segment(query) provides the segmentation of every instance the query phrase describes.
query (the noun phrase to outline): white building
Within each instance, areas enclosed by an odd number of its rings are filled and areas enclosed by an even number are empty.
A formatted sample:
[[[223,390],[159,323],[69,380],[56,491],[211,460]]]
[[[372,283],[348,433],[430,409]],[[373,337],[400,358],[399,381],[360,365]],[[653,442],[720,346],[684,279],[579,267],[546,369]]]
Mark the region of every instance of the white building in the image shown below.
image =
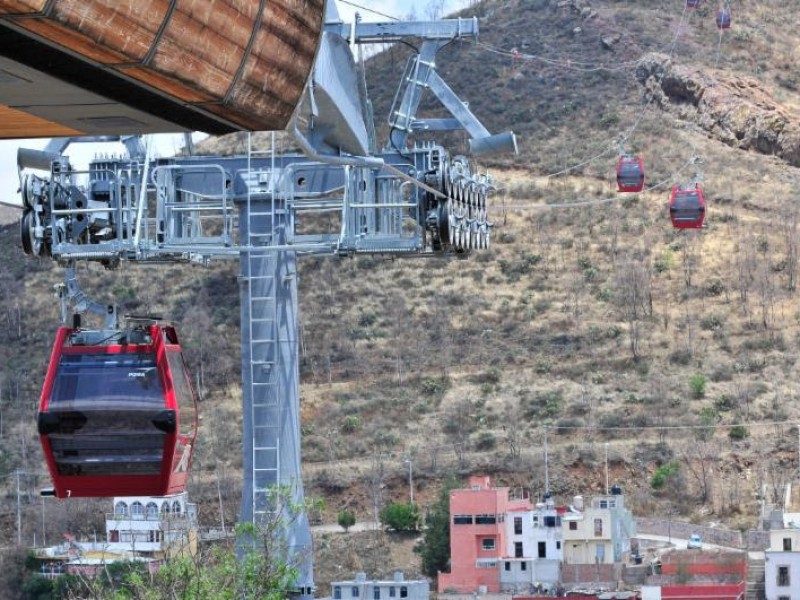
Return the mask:
[[[770,531],[770,547],[765,553],[765,594],[766,600],[800,600],[800,529],[780,529]]]
[[[188,550],[192,555],[196,553],[197,541],[197,516],[196,505],[187,501],[187,493],[161,497],[114,497],[114,511],[106,515],[106,539],[109,544],[120,544],[129,549],[137,556],[161,558]]]
[[[507,592],[528,591],[535,582],[556,584],[560,578],[560,564],[563,558],[562,517],[550,497],[543,503],[537,503],[533,510],[517,509],[509,511],[505,518],[506,536],[506,546],[503,558],[498,561],[500,572],[500,589]]]
[[[332,600],[428,600],[430,595],[430,589],[428,580],[405,580],[402,572],[396,571],[392,580],[367,580],[365,573],[358,573],[355,580],[347,581],[332,582]]]
[[[38,550],[36,555],[43,560],[43,574],[55,577],[67,572],[92,576],[106,565],[118,561],[129,561],[134,560],[147,562],[156,570],[162,559],[188,551],[193,556],[197,551],[197,520],[196,505],[188,502],[186,493],[162,497],[114,497],[113,512],[106,514],[106,539],[83,542],[71,539],[58,545]]]

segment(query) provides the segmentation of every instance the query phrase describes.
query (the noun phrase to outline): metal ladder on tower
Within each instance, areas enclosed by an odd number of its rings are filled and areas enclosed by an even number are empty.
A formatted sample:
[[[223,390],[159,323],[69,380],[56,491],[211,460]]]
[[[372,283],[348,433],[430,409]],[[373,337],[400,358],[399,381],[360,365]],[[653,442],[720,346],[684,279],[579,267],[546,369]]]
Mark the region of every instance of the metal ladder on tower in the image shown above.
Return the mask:
[[[249,315],[247,326],[249,333],[250,373],[249,381],[251,404],[250,421],[252,425],[252,517],[254,525],[264,524],[274,518],[275,507],[271,501],[271,488],[280,484],[280,431],[282,420],[279,391],[280,353],[276,351],[278,330],[277,323],[277,296],[278,274],[277,253],[269,247],[275,244],[276,212],[274,185],[268,201],[252,202],[248,192],[247,211],[247,280],[246,284]],[[252,150],[248,142],[248,156],[252,156]]]

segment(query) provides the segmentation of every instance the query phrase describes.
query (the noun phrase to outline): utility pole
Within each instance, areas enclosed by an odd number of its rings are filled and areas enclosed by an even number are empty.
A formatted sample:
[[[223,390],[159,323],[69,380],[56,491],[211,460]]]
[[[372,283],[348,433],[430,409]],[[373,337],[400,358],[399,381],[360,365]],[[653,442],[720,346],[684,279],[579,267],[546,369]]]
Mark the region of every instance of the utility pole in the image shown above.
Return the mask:
[[[16,473],[16,484],[17,506],[16,522],[17,528],[17,545],[21,547],[21,512],[20,489],[20,471],[18,468],[15,473]]]
[[[607,441],[605,444],[605,474],[606,486],[605,484],[606,491],[606,495],[610,494],[609,493],[609,483],[608,460],[608,452],[609,444]]]
[[[548,452],[547,425],[544,428],[544,446],[545,480],[545,494],[549,494],[549,471],[548,456]]]

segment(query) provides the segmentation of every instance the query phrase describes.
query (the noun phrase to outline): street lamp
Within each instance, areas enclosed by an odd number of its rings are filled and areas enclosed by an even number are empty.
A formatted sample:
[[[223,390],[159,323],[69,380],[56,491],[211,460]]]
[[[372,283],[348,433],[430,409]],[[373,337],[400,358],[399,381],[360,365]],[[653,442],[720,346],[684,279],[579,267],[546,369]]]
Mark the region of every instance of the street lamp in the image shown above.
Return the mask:
[[[414,502],[414,498],[413,477],[412,473],[413,465],[413,461],[410,459],[406,459],[403,463],[408,465],[409,490],[410,502],[412,505]]]

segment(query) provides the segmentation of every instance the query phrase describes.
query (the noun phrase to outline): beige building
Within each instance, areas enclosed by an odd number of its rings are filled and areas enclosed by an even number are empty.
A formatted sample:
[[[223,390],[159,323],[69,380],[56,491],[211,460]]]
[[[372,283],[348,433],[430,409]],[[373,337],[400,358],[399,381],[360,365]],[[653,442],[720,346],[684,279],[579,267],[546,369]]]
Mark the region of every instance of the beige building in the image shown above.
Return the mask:
[[[630,539],[635,536],[635,526],[631,512],[625,507],[624,498],[619,488],[614,486],[611,494],[593,497],[590,505],[584,509],[578,496],[574,507],[578,512],[570,512],[562,516],[563,545],[563,564],[612,564],[625,561],[630,553]]]

